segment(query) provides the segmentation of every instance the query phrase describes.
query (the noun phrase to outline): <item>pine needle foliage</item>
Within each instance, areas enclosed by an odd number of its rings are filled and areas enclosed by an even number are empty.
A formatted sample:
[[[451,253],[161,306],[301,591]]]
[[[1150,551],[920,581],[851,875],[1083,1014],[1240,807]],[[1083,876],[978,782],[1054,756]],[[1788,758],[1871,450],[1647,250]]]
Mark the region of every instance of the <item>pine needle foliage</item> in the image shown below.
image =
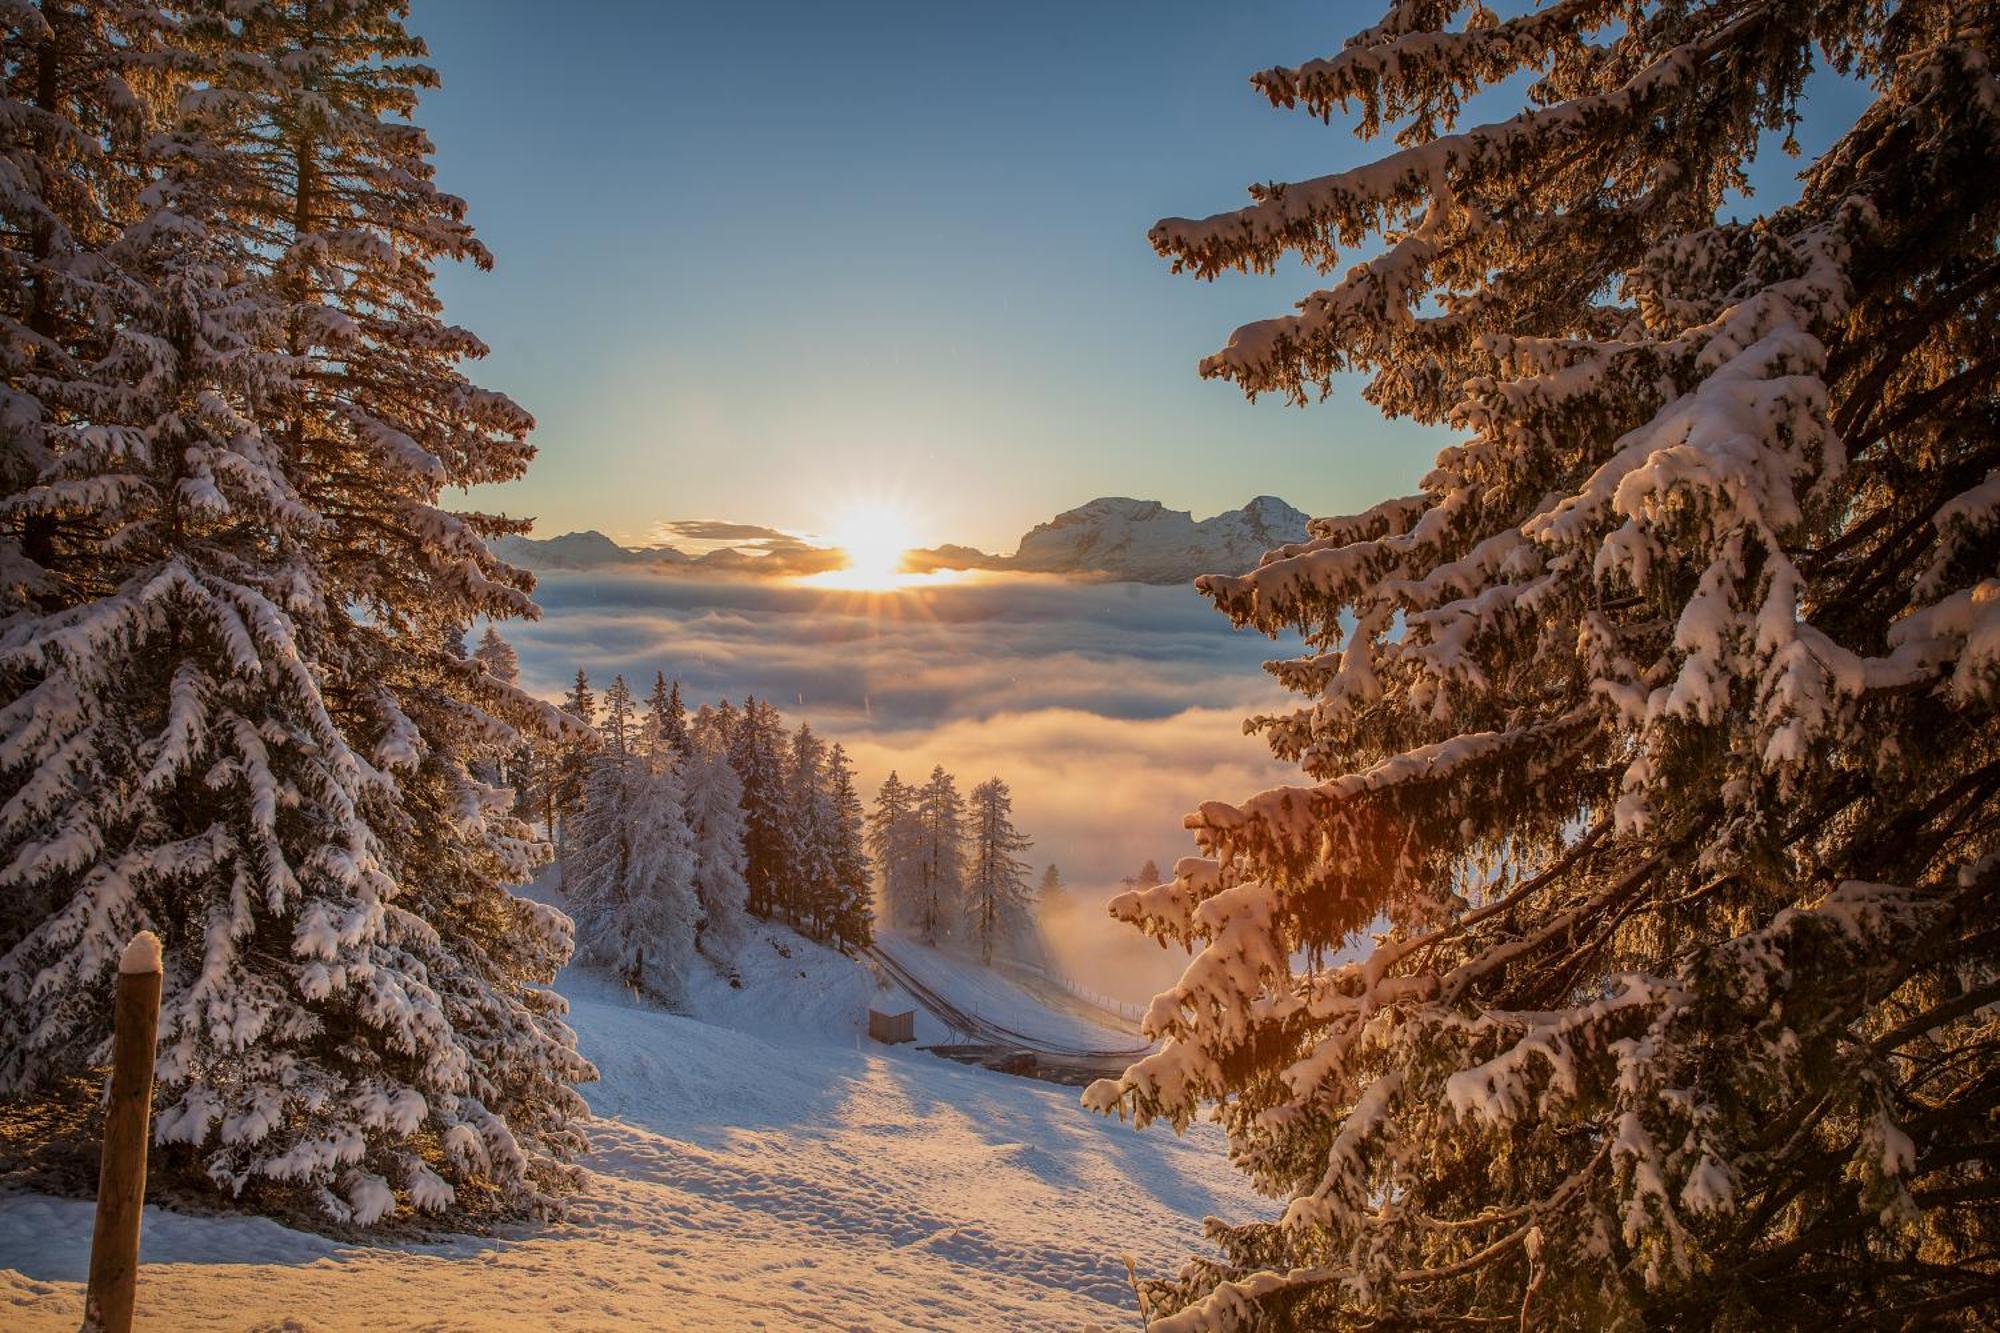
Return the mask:
[[[1250,724],[1306,775],[1301,784],[1204,806],[1187,820],[1204,854],[1114,901],[1113,914],[1197,954],[1145,1020],[1165,1047],[1086,1095],[1097,1109],[1183,1124],[1206,1112],[1227,1126],[1236,1163],[1284,1205],[1281,1217],[1210,1227],[1221,1251],[1143,1289],[1156,1327],[1854,1328],[1979,1325],[2000,1310],[2000,930],[2000,726],[2000,335],[2000,88],[1992,68],[2000,6],[1968,0],[1561,0],[1501,17],[1475,0],[1404,0],[1333,55],[1254,78],[1273,105],[1395,134],[1397,150],[1355,171],[1254,189],[1248,208],[1154,228],[1155,249],[1191,275],[1268,271],[1291,256],[1331,274],[1357,246],[1381,248],[1286,316],[1241,328],[1201,372],[1304,403],[1355,371],[1382,412],[1457,430],[1415,493],[1312,528],[1248,573],[1198,585],[1233,621],[1305,643],[1269,670],[1303,702]],[[1865,107],[1801,173],[1797,201],[1728,219],[1750,155],[1795,124],[1809,72],[1824,65],[1865,89]],[[1518,116],[1462,126],[1470,99],[1525,91]]]

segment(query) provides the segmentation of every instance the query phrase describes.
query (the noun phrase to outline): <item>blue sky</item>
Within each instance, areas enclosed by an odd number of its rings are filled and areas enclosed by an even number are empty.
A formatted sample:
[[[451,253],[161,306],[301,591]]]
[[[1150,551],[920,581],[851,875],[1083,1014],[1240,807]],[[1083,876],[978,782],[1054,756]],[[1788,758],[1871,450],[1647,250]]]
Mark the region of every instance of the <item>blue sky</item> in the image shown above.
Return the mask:
[[[1193,366],[1238,324],[1281,312],[1315,283],[1304,269],[1206,284],[1171,275],[1144,240],[1155,218],[1234,207],[1249,181],[1314,176],[1368,159],[1386,147],[1261,103],[1245,82],[1254,70],[1332,52],[1375,5],[1280,0],[1233,6],[1165,0],[681,4],[638,0],[418,0],[413,18],[446,82],[423,106],[446,187],[467,197],[499,269],[444,275],[448,313],[493,345],[480,381],[511,393],[539,417],[540,460],[527,480],[476,498],[483,506],[539,516],[543,535],[589,526],[635,540],[669,519],[734,519],[822,533],[854,501],[887,495],[918,520],[914,538],[1005,548],[1030,524],[1101,493],[1156,498],[1203,516],[1270,492],[1317,513],[1353,509],[1412,486],[1445,436],[1378,417],[1353,389],[1305,411],[1197,379]]]
[[[545,534],[589,525],[634,538],[664,519],[729,518],[811,529],[854,494],[897,495],[923,525],[918,537],[1007,547],[1031,523],[1099,494],[1138,494],[1206,515],[1268,491],[1315,510],[1358,504],[1412,483],[1438,445],[1434,433],[1383,422],[1353,395],[1306,413],[1272,402],[1249,407],[1231,386],[1197,380],[1192,368],[1240,322],[1278,312],[1307,287],[1304,273],[1207,285],[1171,276],[1144,241],[1156,217],[1232,207],[1250,180],[1324,172],[1368,155],[1342,132],[1262,105],[1245,81],[1258,68],[1335,49],[1353,8],[1342,4],[937,3],[723,4],[418,0],[414,19],[446,81],[423,107],[446,187],[467,197],[499,269],[446,274],[448,312],[493,345],[480,380],[514,394],[539,417],[541,458],[530,478],[480,502],[540,516]]]

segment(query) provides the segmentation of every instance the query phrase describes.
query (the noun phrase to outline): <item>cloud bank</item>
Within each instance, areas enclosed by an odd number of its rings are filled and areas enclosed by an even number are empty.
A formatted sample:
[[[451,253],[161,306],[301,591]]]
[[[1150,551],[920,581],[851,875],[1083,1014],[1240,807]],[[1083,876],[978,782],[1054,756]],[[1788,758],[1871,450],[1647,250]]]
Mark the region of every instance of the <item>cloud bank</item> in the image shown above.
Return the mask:
[[[606,571],[543,576],[536,594],[545,618],[501,627],[520,652],[525,685],[553,698],[582,666],[600,683],[621,672],[638,690],[662,670],[696,701],[756,694],[847,745],[869,795],[891,769],[919,778],[940,762],[967,786],[996,774],[1013,786],[1019,825],[1037,841],[1028,855],[1037,868],[1053,861],[1091,907],[1149,857],[1165,867],[1194,850],[1180,819],[1204,799],[1237,798],[1297,775],[1241,730],[1244,715],[1281,706],[1284,696],[1259,668],[1281,645],[1234,629],[1190,589],[1012,575],[885,594],[831,591],[771,581],[672,579]],[[1132,932],[1134,945],[1162,960],[1147,976],[1149,985],[1178,966]]]

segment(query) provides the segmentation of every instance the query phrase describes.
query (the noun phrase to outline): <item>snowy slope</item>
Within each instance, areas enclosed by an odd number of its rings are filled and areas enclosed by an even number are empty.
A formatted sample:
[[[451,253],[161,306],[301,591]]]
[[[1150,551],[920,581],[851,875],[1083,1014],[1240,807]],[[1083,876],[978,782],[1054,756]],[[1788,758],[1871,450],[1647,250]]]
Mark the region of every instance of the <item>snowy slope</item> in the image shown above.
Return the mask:
[[[1094,1049],[1126,1049],[1142,1043],[1129,1032],[1091,1022],[1080,1016],[1047,1008],[1005,975],[983,967],[974,960],[929,947],[907,937],[885,933],[878,937],[877,946],[924,984],[974,1016],[1049,1046]],[[941,1024],[928,1024],[928,1015],[919,1015],[919,1040],[945,1040]],[[935,1038],[928,1035],[932,1027],[940,1032]]]
[[[1212,1130],[1142,1134],[1081,1112],[1074,1091],[945,1062],[907,1047],[882,1049],[860,1035],[874,985],[864,967],[780,930],[758,929],[743,954],[741,991],[716,978],[695,987],[693,1020],[638,1006],[613,983],[573,970],[561,979],[584,1048],[604,1076],[585,1090],[596,1112],[588,1189],[563,1222],[429,1245],[372,1246],[337,1243],[256,1219],[198,1218],[147,1210],[139,1313],[142,1328],[332,1330],[550,1328],[1065,1328],[1134,1322],[1122,1253],[1159,1272],[1199,1245],[1203,1214],[1242,1215],[1254,1202]],[[78,1326],[92,1212],[85,1202],[0,1195],[0,1328],[68,1330]],[[993,993],[1014,1019],[1056,1025],[1075,1020],[1015,1010],[1020,1001]],[[981,988],[918,955],[972,999]]]
[[[1306,515],[1278,498],[1263,495],[1243,507],[1196,522],[1188,511],[1170,510],[1158,502],[1116,497],[1100,498],[1038,526],[1024,536],[1010,566],[1033,572],[1100,573],[1131,581],[1165,584],[1187,582],[1204,573],[1238,573],[1255,567],[1265,550],[1306,538]]]

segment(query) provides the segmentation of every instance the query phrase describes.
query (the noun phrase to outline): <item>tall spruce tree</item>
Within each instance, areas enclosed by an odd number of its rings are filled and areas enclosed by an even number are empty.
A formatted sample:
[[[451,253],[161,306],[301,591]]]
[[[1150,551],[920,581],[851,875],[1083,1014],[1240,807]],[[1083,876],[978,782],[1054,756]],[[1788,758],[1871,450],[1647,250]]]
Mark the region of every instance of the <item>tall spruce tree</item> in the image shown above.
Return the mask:
[[[868,814],[865,834],[866,846],[880,872],[883,916],[898,930],[918,929],[922,902],[922,829],[916,818],[916,789],[903,782],[893,770],[879,787],[874,809]]]
[[[585,805],[593,753],[601,738],[597,728],[597,696],[590,686],[587,671],[579,666],[571,689],[564,696],[560,709],[579,723],[547,749],[543,764],[547,830],[558,861],[566,863],[571,823],[580,815]]]
[[[855,780],[854,769],[842,745],[836,742],[828,752],[826,769],[830,806],[829,834],[833,895],[829,919],[829,936],[846,950],[869,946],[873,938],[871,870],[866,841],[866,822],[863,805]]]
[[[976,786],[970,794],[968,817],[970,850],[967,860],[967,895],[970,932],[978,941],[982,962],[990,965],[996,949],[1019,945],[1028,921],[1029,894],[1026,877],[1030,866],[1017,855],[1033,844],[1013,826],[1011,793],[1006,783],[996,776]]]
[[[392,4],[185,5],[144,44],[141,83],[104,46],[111,21],[144,23],[143,9],[83,3],[10,9],[0,153],[36,171],[66,157],[60,175],[8,195],[29,262],[8,261],[8,378],[7,613],[0,640],[0,1092],[28,1095],[95,1062],[108,1042],[110,977],[125,936],[146,925],[166,941],[155,1125],[163,1170],[199,1174],[236,1197],[370,1224],[403,1205],[444,1210],[467,1183],[509,1207],[539,1207],[564,1180],[582,1104],[570,1085],[590,1075],[545,984],[570,952],[568,920],[505,892],[535,850],[501,794],[473,771],[554,716],[463,653],[472,620],[532,613],[529,577],[493,558],[482,540],[517,525],[439,507],[443,489],[516,477],[531,456],[522,409],[467,382],[458,366],[484,349],[439,319],[431,266],[441,258],[490,263],[453,200],[432,185],[428,140],[406,120],[434,78]],[[98,189],[88,174],[138,164],[145,190]],[[14,113],[30,62],[40,115]]]
[[[1198,585],[1235,621],[1306,642],[1272,671],[1308,703],[1256,724],[1312,781],[1202,808],[1188,822],[1208,856],[1181,861],[1172,884],[1123,894],[1113,913],[1200,953],[1146,1017],[1165,1047],[1086,1095],[1092,1106],[1185,1123],[1209,1105],[1258,1186],[1290,1202],[1277,1220],[1211,1228],[1223,1251],[1145,1289],[1156,1327],[1904,1327],[1983,1324],[2000,1309],[1993,1129],[2000,1106],[2000,726],[2000,395],[2000,172],[1994,5],[1567,1],[1501,20],[1478,2],[1407,0],[1330,57],[1256,76],[1272,103],[1323,117],[1355,104],[1364,135],[1399,120],[1398,150],[1373,164],[1299,184],[1259,186],[1242,211],[1157,225],[1154,246],[1186,272],[1269,271],[1290,253],[1326,272],[1371,235],[1387,247],[1285,317],[1241,328],[1202,372],[1302,401],[1358,370],[1381,410],[1461,431],[1414,494],[1312,528],[1250,573]],[[1758,143],[1793,124],[1808,74],[1824,63],[1865,89],[1865,105],[1803,173],[1798,200],[1738,222],[1720,214]],[[1520,115],[1461,130],[1460,110],[1489,88],[1526,90]],[[1361,961],[1336,959],[1364,931]]]
[[[785,741],[779,711],[767,701],[747,696],[742,709],[726,726],[730,739],[729,756],[741,782],[744,825],[745,876],[748,889],[748,909],[752,914],[768,918],[778,913],[784,902],[792,847],[787,804]]]
[[[788,920],[817,939],[826,937],[836,898],[834,851],[835,822],[826,767],[826,745],[804,722],[794,734],[785,763],[785,865],[780,877],[780,904]]]
[[[472,654],[496,678],[506,684],[516,684],[519,679],[519,659],[515,650],[493,625],[488,624]]]
[[[679,762],[686,791],[687,815],[695,839],[695,892],[701,910],[696,943],[702,954],[723,965],[733,962],[747,933],[744,837],[745,813],[742,804],[742,785],[717,733],[697,726],[691,733],[691,751]]]
[[[607,692],[606,742],[593,755],[587,800],[580,814],[565,888],[576,917],[579,956],[610,969],[635,990],[670,1006],[683,1003],[700,920],[697,841],[687,819],[687,796],[677,766],[656,767],[621,735],[631,712],[629,693],[620,677]]]
[[[964,802],[953,777],[938,764],[924,787],[916,793],[915,818],[918,836],[914,912],[914,926],[923,942],[933,946],[956,936],[962,923],[966,839]]]
[[[675,680],[670,687],[663,672],[656,672],[656,679],[647,700],[647,732],[649,748],[655,751],[656,762],[663,756],[683,756],[689,752],[690,743],[686,710],[681,698],[679,683]]]

